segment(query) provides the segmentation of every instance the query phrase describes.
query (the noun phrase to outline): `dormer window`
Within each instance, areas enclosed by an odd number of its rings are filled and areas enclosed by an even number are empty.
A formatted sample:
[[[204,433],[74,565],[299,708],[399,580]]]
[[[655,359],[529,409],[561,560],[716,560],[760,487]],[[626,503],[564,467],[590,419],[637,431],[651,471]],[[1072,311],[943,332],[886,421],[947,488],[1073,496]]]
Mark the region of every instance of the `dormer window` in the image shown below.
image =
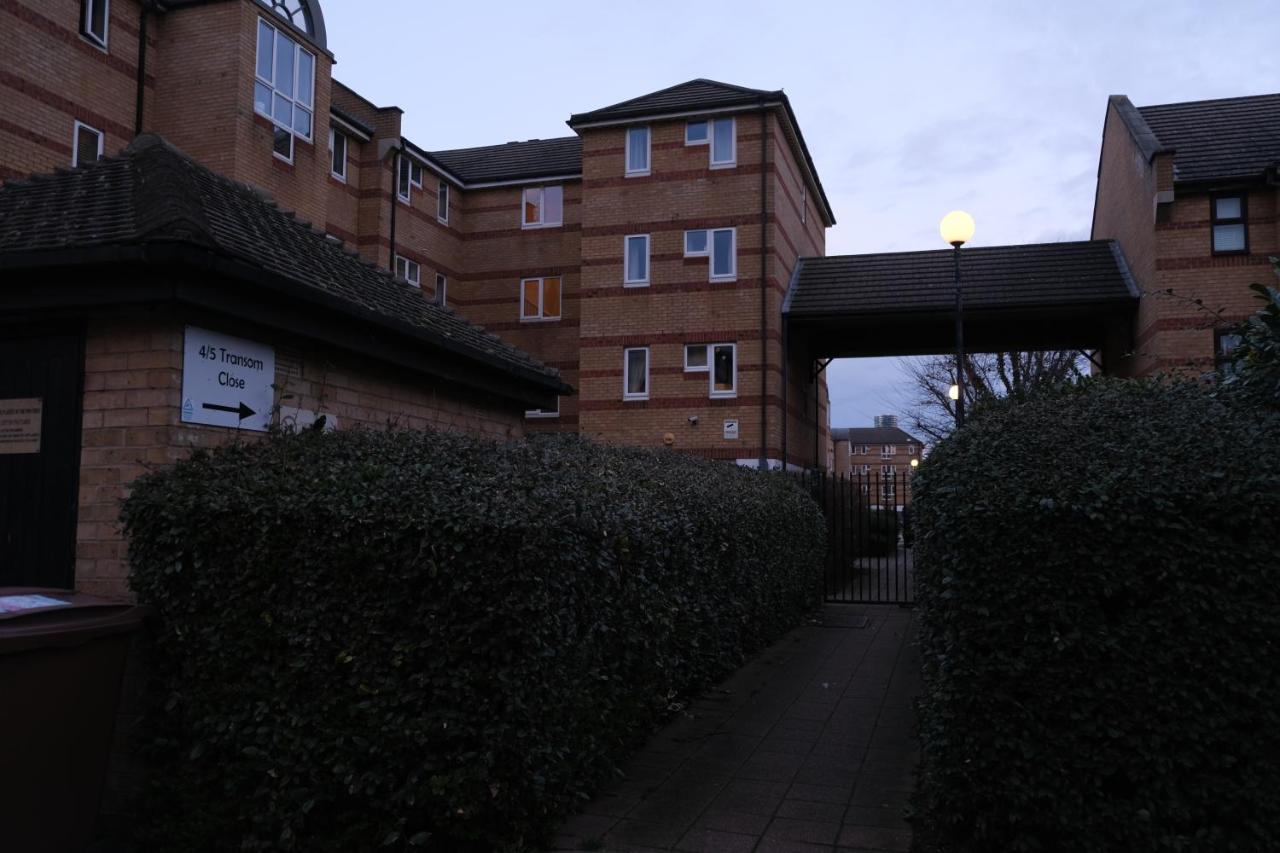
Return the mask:
[[[285,162],[293,162],[295,136],[310,142],[312,137],[315,59],[313,54],[305,49],[281,30],[259,18],[254,94],[254,110],[272,122],[275,127],[273,153]]]
[[[1243,253],[1248,252],[1245,201],[1244,195],[1223,195],[1211,197],[1212,231],[1212,250],[1214,254]]]

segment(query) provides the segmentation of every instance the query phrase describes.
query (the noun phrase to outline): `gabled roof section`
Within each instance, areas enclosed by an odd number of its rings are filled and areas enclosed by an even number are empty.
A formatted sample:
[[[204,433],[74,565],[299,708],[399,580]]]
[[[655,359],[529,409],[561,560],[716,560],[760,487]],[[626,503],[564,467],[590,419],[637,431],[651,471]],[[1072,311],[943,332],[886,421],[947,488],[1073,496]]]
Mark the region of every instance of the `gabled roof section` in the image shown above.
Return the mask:
[[[573,114],[566,123],[576,130],[596,126],[603,126],[650,118],[659,118],[764,108],[779,109],[785,119],[784,129],[799,153],[802,167],[810,178],[828,225],[836,224],[834,214],[788,97],[783,90],[762,90],[699,78],[589,112]]]
[[[1271,169],[1280,163],[1280,94],[1263,95],[1139,107],[1135,110],[1159,144],[1159,151],[1172,151],[1174,156],[1174,179],[1177,184],[1218,183],[1264,180]]]
[[[576,136],[547,139],[538,139],[472,148],[428,152],[417,149],[422,156],[461,181],[467,186],[532,180],[540,178],[580,176],[582,171],[582,152],[581,139]]]
[[[0,270],[143,259],[153,246],[196,248],[202,256],[227,259],[264,281],[281,283],[283,291],[300,294],[311,303],[343,314],[384,333],[406,336],[429,350],[443,351],[561,393],[569,390],[555,371],[382,271],[336,240],[283,211],[258,192],[199,165],[156,135],[141,135],[121,153],[87,167],[5,183],[0,189]]]
[[[854,444],[880,445],[891,444],[912,444],[923,445],[921,441],[900,428],[896,427],[832,428],[830,432],[833,441],[848,441]]]
[[[694,112],[758,104],[762,101],[780,101],[784,96],[781,90],[770,91],[739,86],[702,78],[698,78],[654,92],[591,111],[572,115],[567,122],[571,127],[679,112]]]
[[[1136,301],[1139,293],[1118,248],[1112,240],[1087,241],[973,248],[963,249],[963,291],[966,310],[1035,308]],[[952,312],[955,298],[953,250],[803,258],[793,278],[783,311],[790,317],[805,317]]]

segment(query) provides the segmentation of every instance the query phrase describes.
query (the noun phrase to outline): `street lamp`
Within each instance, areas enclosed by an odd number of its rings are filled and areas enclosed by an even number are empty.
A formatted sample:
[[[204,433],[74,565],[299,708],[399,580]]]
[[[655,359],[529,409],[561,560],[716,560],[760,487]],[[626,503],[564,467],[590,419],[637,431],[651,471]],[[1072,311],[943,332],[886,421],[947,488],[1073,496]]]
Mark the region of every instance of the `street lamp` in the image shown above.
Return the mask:
[[[964,426],[964,356],[963,333],[963,307],[960,260],[960,248],[973,237],[975,229],[974,219],[965,211],[952,211],[942,218],[940,225],[940,233],[944,241],[953,247],[955,295],[956,349],[956,383],[953,387],[951,396],[956,402],[955,416],[957,429]]]
[[[913,471],[919,467],[919,459],[913,458],[910,462],[910,466]]]

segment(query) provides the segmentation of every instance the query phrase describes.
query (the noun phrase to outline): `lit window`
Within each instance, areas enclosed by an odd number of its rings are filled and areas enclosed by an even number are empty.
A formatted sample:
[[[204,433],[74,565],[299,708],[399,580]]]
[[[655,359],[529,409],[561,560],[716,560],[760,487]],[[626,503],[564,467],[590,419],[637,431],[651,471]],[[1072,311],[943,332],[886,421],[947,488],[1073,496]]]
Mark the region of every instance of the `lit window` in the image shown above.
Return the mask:
[[[649,393],[648,379],[649,375],[649,349],[645,347],[624,349],[624,400],[639,400],[648,399]]]
[[[649,281],[649,235],[628,235],[625,240],[624,284],[636,286],[648,285]]]
[[[255,111],[270,119],[276,127],[273,149],[276,156],[289,162],[293,160],[293,139],[295,135],[307,141],[312,140],[312,117],[314,86],[314,56],[274,26],[259,18],[254,106]]]
[[[98,130],[76,120],[73,126],[73,154],[72,167],[78,167],[90,165],[103,157],[103,133]]]
[[[562,282],[560,276],[523,279],[521,283],[521,320],[557,320],[561,318]]]
[[[684,254],[688,257],[705,256],[709,254],[708,241],[708,231],[704,229],[699,230],[685,231],[685,249]]]
[[[331,156],[331,176],[345,183],[347,179],[347,136],[331,127],[329,145]]]
[[[626,139],[626,153],[625,174],[630,175],[647,175],[650,171],[650,132],[647,126],[628,128]]]
[[[718,229],[712,231],[711,274],[711,279],[732,279],[736,277],[736,241],[734,228]]]
[[[736,344],[692,344],[685,346],[684,363],[684,372],[707,372],[709,376],[709,395],[714,398],[721,397],[732,397],[736,395]]]
[[[416,287],[420,287],[420,265],[416,262],[399,255],[396,255],[396,274],[399,278]]]
[[[440,222],[447,224],[449,216],[449,185],[443,181],[438,182],[437,201],[437,217]]]
[[[1245,220],[1245,198],[1240,195],[1214,197],[1212,201],[1212,249],[1214,253],[1247,253],[1247,236]]]
[[[525,417],[530,419],[545,418],[555,418],[559,416],[560,412],[560,398],[558,395],[555,400],[555,407],[552,409],[544,409],[526,410]]]
[[[422,180],[422,168],[420,164],[403,155],[399,155],[398,161],[397,184],[397,196],[401,202],[411,203],[411,191],[414,187],[421,189],[423,185]]]
[[[80,33],[88,40],[105,50],[108,46],[109,16],[109,0],[82,0],[81,8]]]
[[[692,145],[707,144],[709,140],[709,123],[705,120],[691,121],[686,124],[685,135],[685,145]]]
[[[443,306],[447,305],[447,277],[443,274],[437,273],[435,279],[435,297],[437,304]]]
[[[711,121],[710,163],[713,168],[733,166],[736,162],[735,120],[731,118],[724,118]]]
[[[523,191],[522,226],[528,228],[561,226],[563,221],[563,189],[561,186],[531,187]]]

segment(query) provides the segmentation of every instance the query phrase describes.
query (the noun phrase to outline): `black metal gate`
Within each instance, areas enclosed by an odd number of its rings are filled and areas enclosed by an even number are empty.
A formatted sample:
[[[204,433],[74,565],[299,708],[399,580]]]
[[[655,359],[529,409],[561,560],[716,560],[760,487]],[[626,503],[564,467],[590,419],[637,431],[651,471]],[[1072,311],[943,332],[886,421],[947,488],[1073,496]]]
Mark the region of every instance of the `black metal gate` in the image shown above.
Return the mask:
[[[836,474],[824,472],[806,472],[797,476],[822,508],[828,523],[828,552],[824,583],[824,597],[827,602],[912,604],[915,600],[910,517],[910,469],[886,466],[887,470]]]
[[[14,585],[73,587],[83,379],[83,336],[77,332],[39,333],[0,326],[0,587]]]

